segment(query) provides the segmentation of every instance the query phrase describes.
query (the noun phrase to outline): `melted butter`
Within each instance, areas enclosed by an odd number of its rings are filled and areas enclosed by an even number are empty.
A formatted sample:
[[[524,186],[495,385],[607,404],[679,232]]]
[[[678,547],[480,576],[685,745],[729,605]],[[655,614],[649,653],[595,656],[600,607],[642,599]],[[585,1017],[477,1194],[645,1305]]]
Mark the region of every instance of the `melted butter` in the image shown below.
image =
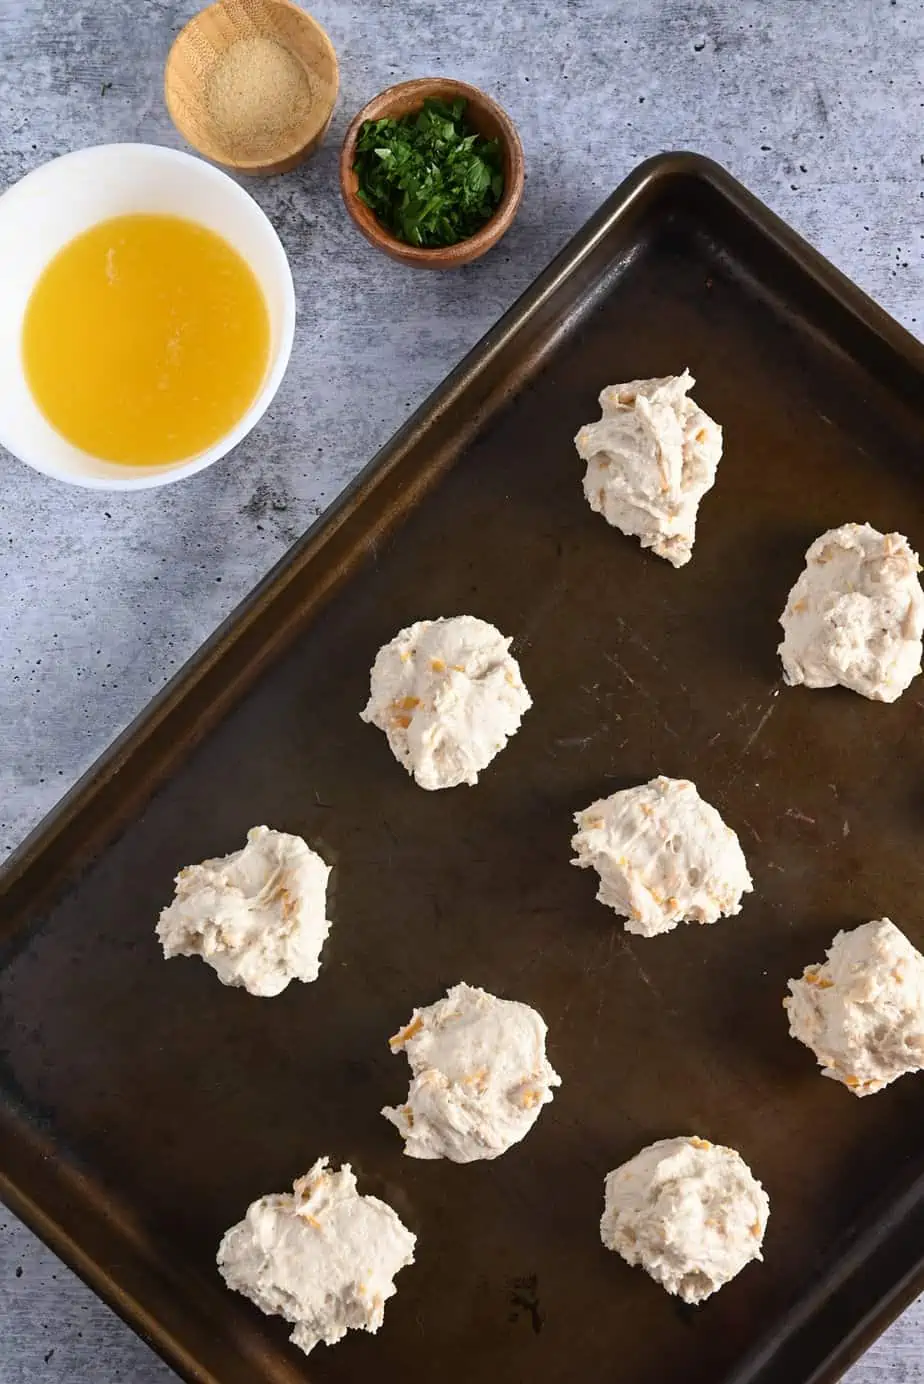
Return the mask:
[[[24,317],[22,349],[26,378],[36,403],[50,424],[71,443],[97,458],[128,465],[165,464],[194,456],[223,437],[249,409],[264,379],[269,355],[270,330],[266,302],[252,269],[222,237],[200,225],[175,216],[140,214],[105,220],[69,242],[48,264],[34,288]]]

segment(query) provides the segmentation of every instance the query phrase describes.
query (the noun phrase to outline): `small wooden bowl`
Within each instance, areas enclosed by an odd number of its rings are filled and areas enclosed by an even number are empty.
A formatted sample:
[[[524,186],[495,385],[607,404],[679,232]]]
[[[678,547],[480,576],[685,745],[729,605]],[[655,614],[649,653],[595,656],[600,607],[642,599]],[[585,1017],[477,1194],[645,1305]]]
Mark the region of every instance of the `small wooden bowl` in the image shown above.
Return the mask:
[[[165,70],[164,91],[168,111],[178,130],[192,146],[212,161],[244,173],[262,175],[286,172],[300,163],[318,147],[330,123],[338,91],[339,73],[336,53],[325,30],[308,13],[288,0],[219,0],[195,16],[180,32],[170,50]],[[209,87],[216,67],[236,42],[252,38],[272,39],[296,59],[307,77],[312,96],[309,108],[294,119],[271,146],[250,147],[237,142],[217,123],[209,106]]]
[[[453,268],[473,261],[487,252],[503,237],[515,218],[522,198],[525,174],[523,149],[515,126],[503,109],[478,88],[457,80],[435,77],[412,80],[388,88],[366,105],[355,117],[347,130],[340,157],[340,180],[342,196],[349,214],[367,240],[393,258],[407,264],[434,269]],[[502,150],[504,186],[501,202],[491,219],[474,235],[453,245],[439,248],[422,248],[405,243],[391,234],[358,196],[358,177],[354,170],[357,140],[364,122],[388,117],[397,118],[420,109],[427,99],[440,99],[449,102],[460,97],[467,101],[466,118],[474,130],[485,137],[498,140]]]

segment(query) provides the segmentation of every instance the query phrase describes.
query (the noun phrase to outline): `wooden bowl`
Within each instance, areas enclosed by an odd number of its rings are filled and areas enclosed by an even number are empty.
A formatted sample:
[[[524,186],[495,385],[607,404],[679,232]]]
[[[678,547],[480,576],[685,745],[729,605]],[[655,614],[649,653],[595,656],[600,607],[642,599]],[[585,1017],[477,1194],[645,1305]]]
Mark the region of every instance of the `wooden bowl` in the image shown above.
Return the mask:
[[[219,0],[195,16],[180,32],[170,50],[165,70],[164,89],[168,111],[178,130],[192,146],[212,161],[241,172],[262,175],[285,172],[302,162],[318,147],[330,123],[338,91],[339,72],[336,54],[325,30],[305,11],[288,0]],[[267,130],[256,140],[235,135],[217,120],[212,105],[217,72],[235,44],[248,41],[271,41],[280,46],[301,67],[311,92],[307,106],[294,110],[292,119],[284,128]],[[267,103],[272,100],[272,77],[267,83]]]
[[[366,105],[355,117],[347,130],[340,157],[340,179],[342,196],[349,214],[367,240],[393,258],[407,264],[434,269],[452,268],[474,261],[498,243],[512,224],[521,202],[524,186],[524,157],[521,142],[513,122],[498,104],[478,88],[457,80],[434,77],[408,81],[388,88]],[[447,247],[425,248],[409,245],[391,234],[358,196],[358,177],[354,170],[357,140],[364,122],[388,117],[397,118],[420,109],[427,99],[440,99],[449,102],[460,97],[467,101],[466,118],[474,130],[485,137],[498,140],[502,151],[504,188],[500,203],[490,220],[471,237]]]

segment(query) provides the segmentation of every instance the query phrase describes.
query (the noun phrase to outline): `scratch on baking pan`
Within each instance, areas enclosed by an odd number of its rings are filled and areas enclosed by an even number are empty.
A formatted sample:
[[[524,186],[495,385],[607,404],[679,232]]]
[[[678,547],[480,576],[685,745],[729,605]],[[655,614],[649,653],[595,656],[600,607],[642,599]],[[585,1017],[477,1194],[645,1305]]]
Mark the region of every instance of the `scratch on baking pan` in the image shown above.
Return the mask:
[[[626,934],[618,934],[621,948],[630,958],[639,977],[655,998],[663,1012],[672,1015],[676,1015],[676,1011],[667,1004],[657,986],[652,980],[640,962]]]
[[[795,808],[791,807],[786,810],[785,815],[799,821],[812,825],[816,825],[816,820]]]
[[[587,978],[598,977],[600,982],[598,989],[594,1017],[592,1047],[597,1048],[599,1040],[600,1018],[609,989],[604,977],[604,972],[608,971],[614,954],[615,945],[618,935],[614,926],[605,937],[603,945],[588,961],[585,968]]]
[[[637,684],[617,657],[614,655],[604,653],[604,658],[616,668],[633,688],[637,688]]]
[[[655,707],[659,706],[656,697],[642,685],[635,681],[615,655],[605,653],[603,657],[618,670],[633,689]],[[675,739],[680,739],[679,733],[671,726],[665,718],[660,718],[660,725],[663,730]]]
[[[616,939],[618,934],[615,928],[610,930],[605,936],[599,951],[603,955],[602,964],[609,967],[614,953]],[[588,977],[597,972],[601,969],[601,961],[596,952],[586,963],[585,970]]]
[[[566,582],[560,578],[553,583],[539,600],[524,623],[519,634],[514,637],[512,645],[514,652],[530,647],[535,630],[543,624],[550,611],[558,604],[566,590]]]
[[[592,1045],[595,1049],[598,1045],[599,1039],[600,1018],[605,997],[605,988],[601,985],[598,992],[596,1007],[594,1014],[593,1036]]]
[[[850,827],[849,823],[846,819],[843,824],[842,834],[845,839],[850,835]]]
[[[648,655],[659,667],[664,667],[663,661],[644,641],[635,630],[628,628],[626,623],[622,618],[617,616],[616,621],[622,635]]]
[[[768,703],[757,725],[746,741],[738,760],[743,760],[755,744],[765,728],[775,708],[777,698],[779,694],[779,686],[773,690],[771,699]]]
[[[745,825],[751,833],[758,844],[762,844],[762,839],[757,831],[747,819],[742,819]]]
[[[638,648],[648,656],[660,669],[667,670],[667,665],[662,657],[650,646],[644,641],[635,629],[628,625],[626,621],[617,615],[616,623],[624,640]],[[689,695],[688,689],[684,683],[678,679],[674,678],[672,680],[675,686],[686,695]]]
[[[768,862],[768,868],[775,870],[781,873],[785,872],[783,867],[771,861],[772,862]]]

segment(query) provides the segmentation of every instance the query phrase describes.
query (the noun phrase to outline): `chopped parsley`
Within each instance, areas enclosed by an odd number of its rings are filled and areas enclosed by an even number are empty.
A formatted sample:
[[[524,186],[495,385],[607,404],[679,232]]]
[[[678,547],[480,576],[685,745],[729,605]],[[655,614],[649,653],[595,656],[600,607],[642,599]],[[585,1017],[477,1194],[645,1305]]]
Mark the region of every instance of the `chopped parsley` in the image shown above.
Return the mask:
[[[485,139],[465,123],[466,100],[460,98],[450,103],[432,99],[425,102],[421,111],[396,119],[387,118],[363,123],[357,143],[354,169],[359,179],[358,195],[390,233],[406,243],[424,248],[451,246],[473,235],[492,217],[502,197],[504,182],[499,141]]]

